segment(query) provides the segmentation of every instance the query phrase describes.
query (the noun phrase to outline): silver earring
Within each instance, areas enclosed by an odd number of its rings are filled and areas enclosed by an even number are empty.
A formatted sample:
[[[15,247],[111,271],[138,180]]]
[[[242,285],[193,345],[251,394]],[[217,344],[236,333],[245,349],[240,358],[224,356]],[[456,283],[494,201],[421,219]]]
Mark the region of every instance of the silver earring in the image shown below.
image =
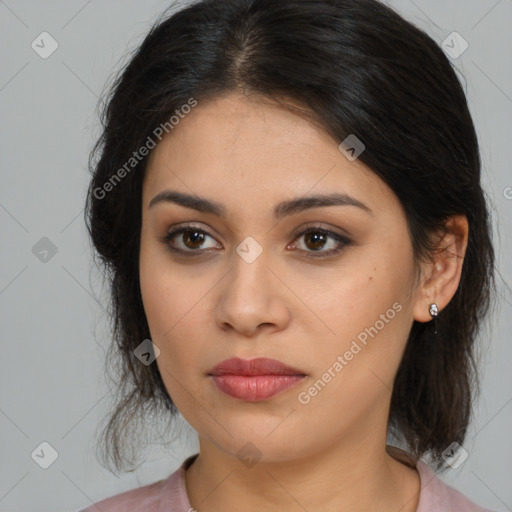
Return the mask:
[[[437,304],[433,303],[429,305],[429,312],[431,316],[434,320],[434,335],[437,334],[437,325],[438,309]]]

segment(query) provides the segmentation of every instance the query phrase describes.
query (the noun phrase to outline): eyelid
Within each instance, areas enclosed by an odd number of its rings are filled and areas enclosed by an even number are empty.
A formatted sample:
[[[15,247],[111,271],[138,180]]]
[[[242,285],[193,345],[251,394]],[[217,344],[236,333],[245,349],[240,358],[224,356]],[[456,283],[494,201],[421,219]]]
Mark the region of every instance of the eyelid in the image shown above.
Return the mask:
[[[316,232],[322,233],[336,242],[336,247],[332,249],[313,251],[299,250],[298,252],[304,255],[308,259],[320,261],[323,259],[327,259],[338,256],[338,254],[342,252],[353,244],[352,239],[344,235],[338,233],[331,229],[323,227],[317,224],[302,226],[302,228],[295,236],[292,242],[286,247],[297,247],[297,241],[303,236],[309,233]]]
[[[340,228],[335,228],[330,226],[326,226],[322,225],[324,223],[318,222],[308,222],[295,229],[292,235],[296,238],[302,234],[306,231],[313,229],[324,230],[322,231],[330,232],[342,238],[349,240],[351,239],[351,235],[347,231]],[[337,232],[336,230],[341,231]]]
[[[352,244],[352,240],[346,235],[338,233],[332,228],[323,227],[320,223],[311,222],[297,228],[292,235],[293,239],[286,247],[296,247],[296,241],[302,236],[311,232],[320,232],[337,242],[337,248],[326,250],[310,251],[299,249],[298,252],[304,254],[307,258],[314,259],[328,258],[330,256],[336,255]],[[191,256],[198,256],[211,254],[216,248],[199,249],[195,250],[191,249],[186,250],[173,247],[170,240],[189,230],[195,230],[211,238],[217,242],[216,237],[212,235],[205,229],[190,223],[185,223],[170,228],[164,236],[159,238],[169,250],[178,255]]]
[[[170,242],[173,238],[177,237],[185,232],[195,230],[209,237],[219,244],[215,236],[209,233],[205,228],[194,225],[190,223],[180,224],[167,230],[163,237],[159,237],[162,243],[168,247],[168,249],[175,253],[191,255],[199,255],[211,252],[215,248],[192,250],[184,250],[173,247]]]

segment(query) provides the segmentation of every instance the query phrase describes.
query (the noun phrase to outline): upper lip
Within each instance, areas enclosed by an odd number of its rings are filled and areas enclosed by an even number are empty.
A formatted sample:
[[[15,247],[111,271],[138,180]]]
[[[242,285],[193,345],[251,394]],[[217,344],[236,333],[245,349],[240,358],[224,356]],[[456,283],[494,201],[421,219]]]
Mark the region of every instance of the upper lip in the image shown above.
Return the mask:
[[[275,359],[261,357],[248,360],[235,357],[222,361],[213,368],[209,374],[214,376],[223,375],[245,375],[249,376],[258,375],[306,375],[303,371],[289,366]]]

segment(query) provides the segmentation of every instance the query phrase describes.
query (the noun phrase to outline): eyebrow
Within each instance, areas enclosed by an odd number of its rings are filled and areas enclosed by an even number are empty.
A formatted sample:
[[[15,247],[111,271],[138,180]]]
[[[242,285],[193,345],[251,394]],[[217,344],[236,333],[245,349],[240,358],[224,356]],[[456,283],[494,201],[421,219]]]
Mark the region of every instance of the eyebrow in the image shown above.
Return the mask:
[[[357,199],[347,194],[333,193],[334,194],[309,196],[283,201],[275,206],[273,214],[276,220],[316,207],[335,206],[353,206],[359,208],[372,215],[374,214],[369,207]],[[227,210],[222,204],[213,200],[198,196],[170,190],[164,190],[155,196],[149,203],[149,209],[160,203],[174,203],[200,212],[212,214],[221,217],[227,217]]]

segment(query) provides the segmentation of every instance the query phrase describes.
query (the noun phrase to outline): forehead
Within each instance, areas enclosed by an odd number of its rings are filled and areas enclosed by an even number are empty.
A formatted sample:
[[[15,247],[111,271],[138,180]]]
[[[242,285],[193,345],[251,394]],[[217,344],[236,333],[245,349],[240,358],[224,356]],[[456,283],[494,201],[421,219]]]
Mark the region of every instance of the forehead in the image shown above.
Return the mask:
[[[358,160],[349,161],[338,148],[339,144],[322,129],[300,116],[266,101],[249,99],[239,93],[199,103],[191,112],[183,117],[155,148],[150,156],[144,181],[143,202],[146,207],[156,194],[167,188],[201,196],[214,197],[226,204],[243,202],[246,207],[276,203],[284,198],[316,194],[344,193],[365,198],[364,202],[374,209],[379,201],[393,201],[393,194],[379,177]]]

